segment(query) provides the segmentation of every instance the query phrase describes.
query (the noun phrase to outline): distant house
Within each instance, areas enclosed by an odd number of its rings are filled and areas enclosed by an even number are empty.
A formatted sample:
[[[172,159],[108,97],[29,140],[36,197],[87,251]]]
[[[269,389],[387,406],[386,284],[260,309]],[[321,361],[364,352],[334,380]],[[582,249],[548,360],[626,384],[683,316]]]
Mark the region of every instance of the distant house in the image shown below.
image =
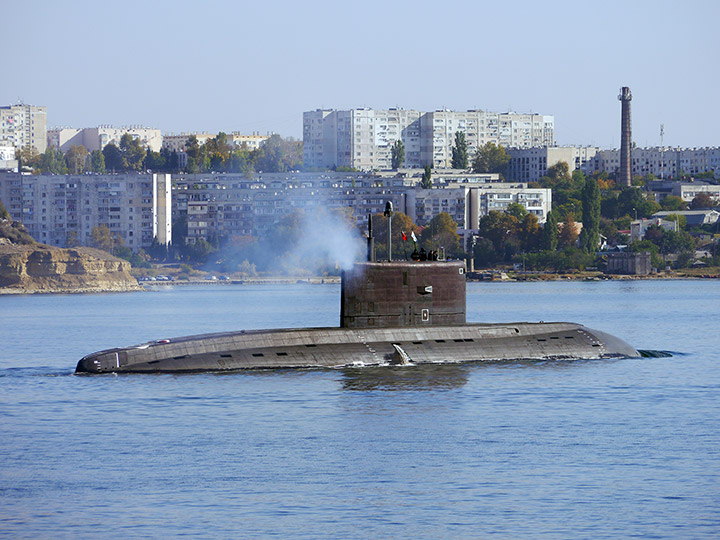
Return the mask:
[[[707,224],[712,224],[718,221],[720,216],[720,212],[710,209],[703,209],[701,210],[669,211],[663,211],[653,214],[652,219],[667,219],[668,217],[673,215],[684,216],[689,227],[696,227]]]
[[[631,222],[630,236],[631,242],[637,241],[643,239],[648,228],[652,226],[658,226],[665,230],[674,230],[678,227],[675,221],[665,220],[656,215],[649,219],[645,219],[645,218]]]

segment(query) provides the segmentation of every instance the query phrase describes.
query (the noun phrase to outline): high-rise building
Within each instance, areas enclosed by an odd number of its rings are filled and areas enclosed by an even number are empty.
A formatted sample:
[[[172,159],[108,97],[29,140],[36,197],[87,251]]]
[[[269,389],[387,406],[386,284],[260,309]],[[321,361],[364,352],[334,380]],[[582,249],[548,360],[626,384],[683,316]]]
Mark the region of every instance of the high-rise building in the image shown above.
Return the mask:
[[[199,145],[203,145],[209,140],[217,137],[217,134],[212,134],[204,132],[195,132],[193,133],[165,134],[162,138],[162,147],[171,151],[184,152],[186,149],[186,144],[191,136],[195,136]],[[238,148],[245,147],[249,150],[255,150],[261,147],[263,143],[269,139],[273,134],[262,135],[258,132],[254,132],[250,135],[235,131],[226,135],[227,143]]]
[[[47,114],[46,107],[21,104],[0,107],[0,146],[8,145],[18,149],[26,147],[33,147],[40,153],[45,152],[47,145]]]
[[[0,197],[14,221],[21,221],[36,241],[64,248],[73,237],[82,245],[92,245],[92,231],[95,226],[104,225],[112,232],[118,234],[133,251],[149,247],[155,237],[160,244],[171,243],[171,178],[169,174],[75,175],[31,175],[0,172]]]
[[[160,150],[163,142],[162,130],[140,126],[132,126],[116,127],[104,125],[99,127],[78,129],[74,128],[53,128],[47,131],[47,142],[49,146],[58,148],[66,153],[73,145],[83,146],[89,151],[101,150],[107,145],[111,143],[118,146],[123,135],[127,134],[140,141],[141,146],[156,152]]]
[[[507,148],[507,153],[510,158],[505,176],[510,180],[522,182],[538,182],[542,176],[546,175],[549,168],[561,162],[567,163],[570,174],[577,169],[586,170],[586,164],[592,160],[598,151],[596,147],[587,147],[560,146],[556,147],[514,148]]]
[[[652,148],[633,148],[631,154],[629,176],[646,176],[651,174],[658,178],[676,178],[680,176],[691,176],[712,171],[715,177],[720,177],[720,147],[688,148],[656,147]],[[622,151],[617,149],[598,150],[595,155],[583,165],[583,172],[590,173],[600,171],[618,175],[618,179],[623,174]],[[620,180],[619,185],[624,185]]]
[[[455,133],[464,132],[470,157],[480,147],[490,142],[507,147],[526,148],[540,146],[552,146],[554,142],[554,117],[536,114],[499,113],[478,110],[462,111],[439,110],[431,112],[399,109],[381,110],[365,108],[348,110],[319,110],[304,112],[303,120],[304,165],[311,167],[331,168],[336,167],[349,167],[361,170],[391,169],[392,147],[396,141],[402,141],[405,152],[403,166],[412,168],[430,165],[436,168],[448,168],[451,164]]]

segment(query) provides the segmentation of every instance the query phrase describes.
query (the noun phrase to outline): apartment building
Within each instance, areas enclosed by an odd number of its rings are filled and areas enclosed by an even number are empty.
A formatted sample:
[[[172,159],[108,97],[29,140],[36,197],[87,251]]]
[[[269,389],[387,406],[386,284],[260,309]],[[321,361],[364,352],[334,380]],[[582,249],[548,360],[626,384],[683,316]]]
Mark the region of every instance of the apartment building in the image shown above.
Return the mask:
[[[470,156],[481,146],[489,142],[505,146],[530,147],[554,144],[554,117],[536,114],[501,113],[475,110],[461,112],[446,110],[426,112],[396,108],[384,110],[364,108],[348,110],[319,110],[303,112],[304,162],[306,166],[323,168],[350,167],[360,170],[382,170],[391,168],[392,144],[401,139],[406,150],[403,166],[414,168],[430,165],[436,168],[451,167],[452,153],[456,131],[464,132]]]
[[[13,105],[0,107],[0,146],[11,146],[16,149],[27,147],[34,147],[40,154],[47,149],[47,107],[22,104]]]
[[[39,242],[61,247],[66,246],[70,235],[74,234],[82,245],[92,245],[91,233],[94,226],[104,225],[123,238],[125,244],[134,251],[150,246],[155,237],[162,244],[170,243],[172,234],[171,217],[171,176],[164,174],[87,175],[41,175],[37,176],[14,173],[0,173],[0,195],[13,220],[22,221],[30,234]]]
[[[651,148],[632,148],[631,175],[645,176],[650,174],[663,179],[675,178],[681,175],[693,175],[713,171],[716,177],[720,177],[720,147],[688,148],[676,148],[655,147]],[[595,156],[586,163],[585,168],[586,172],[604,171],[610,173],[614,173],[619,169],[620,151],[616,149],[610,150],[598,150]]]
[[[584,170],[599,150],[594,147],[568,147],[547,146],[545,147],[523,148],[510,147],[505,150],[510,158],[508,165],[506,177],[514,181],[525,182],[536,182],[547,173],[547,169],[561,162],[568,163],[570,173],[577,169]]]
[[[720,185],[700,180],[687,181],[655,180],[647,184],[647,188],[656,202],[662,202],[669,194],[680,198],[688,204],[700,193],[705,193],[713,199],[720,201]]]
[[[107,125],[97,127],[80,129],[74,128],[54,128],[47,131],[47,144],[66,152],[73,146],[83,146],[89,151],[101,150],[107,145],[111,143],[118,146],[123,135],[128,134],[139,141],[142,147],[151,149],[156,152],[161,149],[163,142],[161,130],[142,126],[131,126],[115,127]]]
[[[165,148],[171,151],[184,152],[186,148],[186,144],[189,138],[194,135],[200,145],[205,144],[209,139],[213,138],[217,135],[204,132],[194,132],[192,133],[168,134],[162,135],[162,148]]]
[[[197,139],[199,144],[203,145],[210,139],[214,138],[218,135],[205,132],[196,132],[194,133],[168,134],[162,136],[162,147],[172,151],[182,152],[186,150],[186,144],[189,138],[194,135]],[[250,150],[257,150],[266,141],[272,136],[272,132],[262,136],[259,132],[255,132],[249,135],[238,132],[233,132],[227,135],[228,144],[238,148],[244,147]]]
[[[342,173],[317,174],[313,173],[267,173],[248,178],[241,174],[209,174],[183,175],[175,177],[173,192],[173,215],[175,220],[187,216],[188,241],[213,236],[262,236],[284,217],[298,211],[309,213],[322,210],[351,209],[359,226],[365,224],[368,214],[382,212],[388,199],[400,211],[404,212],[406,205],[402,179],[381,179],[360,174]]]
[[[420,189],[414,178],[353,173],[302,173],[278,174],[262,174],[250,179],[240,175],[227,174],[205,175],[184,175],[176,177],[173,195],[173,219],[187,217],[188,241],[215,236],[261,236],[283,217],[297,211],[311,212],[332,209],[350,209],[360,230],[365,227],[368,214],[383,213],[387,201],[392,201],[395,210],[406,214],[418,225],[425,226],[442,211],[448,213],[458,225],[458,233],[462,236],[470,235],[479,228],[479,220],[491,210],[504,211],[511,202],[521,204],[543,223],[552,206],[551,189],[533,189],[522,183],[497,183],[497,175],[486,175],[485,180],[476,175],[448,175],[436,180],[436,189]]]
[[[210,174],[176,175],[172,180],[169,174],[80,175],[48,175],[34,176],[0,172],[0,196],[14,219],[22,221],[37,241],[63,247],[73,232],[82,244],[90,245],[93,226],[104,225],[121,236],[134,251],[149,246],[156,237],[161,244],[171,242],[173,220],[186,219],[188,231],[186,241],[193,242],[200,238],[243,236],[263,236],[281,219],[298,211],[309,213],[335,209],[350,210],[360,230],[365,227],[368,214],[383,213],[387,201],[391,201],[397,211],[405,213],[418,225],[425,226],[441,212],[446,212],[458,223],[458,233],[465,236],[478,229],[479,220],[491,210],[503,211],[511,202],[520,203],[543,223],[551,206],[551,190],[528,188],[526,183],[499,183],[497,175],[475,175],[457,171],[449,171],[434,178],[434,189],[419,189],[417,177],[401,174],[327,173],[262,173],[250,178],[240,174]]]
[[[268,140],[272,135],[272,132],[262,136],[259,132],[254,132],[249,135],[234,131],[228,135],[228,142],[239,148],[244,147],[250,150],[256,150],[260,148],[264,142]]]

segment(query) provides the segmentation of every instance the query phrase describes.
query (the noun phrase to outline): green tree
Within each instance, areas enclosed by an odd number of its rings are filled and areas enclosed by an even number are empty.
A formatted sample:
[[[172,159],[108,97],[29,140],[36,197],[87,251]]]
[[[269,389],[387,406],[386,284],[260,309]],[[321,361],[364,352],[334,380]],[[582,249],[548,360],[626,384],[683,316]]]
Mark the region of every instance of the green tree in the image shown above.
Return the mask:
[[[146,154],[138,139],[126,132],[121,138],[119,146],[123,159],[123,164],[126,170],[138,171],[142,170],[142,166]]]
[[[72,248],[80,246],[81,244],[76,230],[69,230],[66,235],[65,247]]]
[[[150,170],[154,172],[162,172],[166,170],[166,161],[165,154],[161,152],[155,152],[148,148],[142,165],[142,170]]]
[[[548,187],[555,187],[559,184],[563,183],[568,184],[573,180],[569,170],[569,166],[567,162],[561,161],[548,168],[545,176],[550,180]]]
[[[690,233],[686,231],[665,231],[660,249],[661,253],[681,253],[695,250],[695,241]]]
[[[541,245],[544,250],[554,251],[557,249],[559,237],[558,228],[558,224],[555,212],[551,210],[547,215],[545,224],[544,224],[542,232],[542,238]]]
[[[505,208],[504,212],[509,215],[514,216],[520,223],[528,214],[528,212],[522,204],[512,202]]]
[[[227,135],[223,132],[219,132],[217,136],[207,141],[204,146],[205,153],[210,161],[210,169],[214,171],[226,171],[232,149],[231,148],[227,141]]]
[[[65,156],[66,163],[70,174],[80,174],[86,171],[86,164],[89,154],[88,150],[84,146],[72,145],[69,149]]]
[[[92,172],[101,174],[105,173],[106,169],[105,162],[105,156],[101,150],[93,150],[90,156],[91,164],[91,168]]]
[[[600,244],[600,192],[596,180],[592,178],[586,178],[582,196],[582,216],[583,228],[580,235],[580,247],[586,252],[591,253],[596,251]]]
[[[421,246],[425,248],[428,252],[434,250],[444,249],[446,255],[455,257],[461,254],[459,239],[457,232],[457,224],[447,212],[442,212],[432,218],[430,222],[425,226],[421,233],[420,240]]]
[[[473,159],[472,168],[474,173],[498,173],[502,175],[505,171],[510,159],[502,146],[496,145],[492,142],[488,142],[477,150]]]
[[[519,240],[522,248],[525,252],[534,251],[540,248],[540,244],[542,239],[542,232],[536,215],[527,212],[520,221],[517,234]]]
[[[102,152],[104,159],[104,163],[105,169],[114,172],[120,172],[125,171],[125,165],[122,153],[118,147],[113,143],[109,143],[103,148]]]
[[[576,223],[573,213],[568,213],[563,221],[559,236],[559,245],[564,248],[571,246],[574,246],[578,238],[578,235]]]
[[[34,146],[27,145],[19,149],[16,149],[15,154],[15,159],[18,160],[18,171],[23,172],[23,167],[27,167],[33,169],[38,167],[40,155]]]
[[[686,210],[687,206],[684,200],[680,197],[672,195],[668,195],[661,203],[662,210],[667,211],[681,211]]]
[[[628,215],[633,218],[645,218],[649,217],[660,209],[660,205],[652,201],[647,200],[644,196],[640,188],[634,187],[624,187],[618,196],[617,205],[617,209],[618,217]]]
[[[190,135],[185,143],[185,150],[188,160],[186,168],[187,172],[193,173],[198,171],[199,165],[202,161],[201,156],[201,148],[198,140],[195,135]]]
[[[40,173],[49,174],[67,174],[68,172],[67,166],[63,152],[58,148],[48,147],[45,152],[39,155],[37,163],[37,169]]]
[[[694,210],[697,209],[707,209],[712,208],[717,204],[708,193],[704,192],[700,192],[694,197],[690,204],[690,208]]]
[[[490,267],[501,259],[501,258],[498,254],[492,241],[484,237],[479,237],[475,243],[473,250],[473,255],[476,268]]]
[[[467,169],[469,160],[468,157],[467,141],[466,143],[465,133],[459,131],[455,133],[455,143],[452,149],[452,168],[457,169]]]
[[[423,175],[420,183],[420,187],[424,189],[431,189],[433,186],[432,178],[432,174],[430,165],[425,165]]]
[[[679,214],[669,214],[663,218],[664,220],[677,223],[676,229],[685,229],[687,226],[687,220],[686,216]]]
[[[569,166],[566,162],[560,161],[547,169],[546,174],[539,180],[540,187],[552,189],[553,195],[553,203],[555,207],[563,207],[567,205],[576,214],[576,218],[580,218],[582,191],[585,186],[585,176],[581,171],[577,170],[570,173]],[[561,213],[564,215],[568,210],[565,210]]]
[[[391,148],[391,165],[392,169],[397,169],[401,167],[404,161],[405,157],[405,149],[402,140],[398,139],[394,143]]]
[[[509,259],[515,252],[519,244],[517,240],[517,234],[519,226],[519,220],[513,215],[503,212],[491,211],[480,219],[478,230],[478,236],[485,238],[492,242],[495,252],[499,258]]]
[[[292,138],[284,139],[275,133],[268,139],[263,144],[255,153],[255,169],[259,171],[268,172],[285,172],[302,168],[302,160],[303,146],[302,141],[298,141]]]
[[[104,251],[111,253],[115,246],[115,240],[114,236],[110,230],[106,225],[97,225],[91,231],[91,239],[93,247],[95,247]]]
[[[411,239],[411,233],[414,232],[417,238],[420,234],[420,229],[413,222],[409,216],[401,212],[396,211],[393,215],[392,220],[392,251],[394,260],[403,259],[411,254],[415,247]],[[379,261],[387,258],[387,218],[381,213],[372,215],[373,233],[375,244],[376,256]],[[403,241],[402,236],[403,231],[406,233],[407,241]]]

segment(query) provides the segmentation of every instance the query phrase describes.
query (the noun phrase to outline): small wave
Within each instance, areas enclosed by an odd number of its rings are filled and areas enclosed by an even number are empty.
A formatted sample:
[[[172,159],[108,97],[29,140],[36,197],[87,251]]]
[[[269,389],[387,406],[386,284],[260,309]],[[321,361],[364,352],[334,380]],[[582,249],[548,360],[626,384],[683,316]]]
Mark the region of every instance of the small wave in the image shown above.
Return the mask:
[[[638,350],[642,358],[660,358],[671,357],[679,355],[680,353],[670,351],[658,350]]]
[[[62,377],[74,375],[74,370],[60,370],[56,367],[46,366],[35,366],[33,367],[17,367],[0,369],[0,377],[27,377],[31,376],[52,377]]]

